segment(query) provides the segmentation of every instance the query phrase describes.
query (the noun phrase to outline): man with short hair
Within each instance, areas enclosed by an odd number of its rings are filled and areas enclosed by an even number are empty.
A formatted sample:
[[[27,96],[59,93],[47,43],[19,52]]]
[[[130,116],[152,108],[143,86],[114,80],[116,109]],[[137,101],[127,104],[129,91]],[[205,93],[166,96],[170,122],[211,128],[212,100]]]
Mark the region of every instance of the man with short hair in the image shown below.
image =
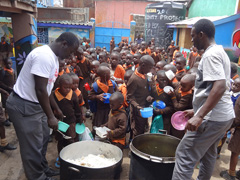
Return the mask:
[[[58,121],[55,117],[51,108],[49,96],[50,96],[55,81],[58,76],[59,68],[59,60],[67,58],[76,51],[79,45],[79,40],[73,33],[65,32],[60,35],[53,43],[36,48],[29,53],[19,75],[15,85],[14,86],[13,91],[10,95],[7,101],[7,110],[12,121],[19,141],[21,157],[26,177],[30,180],[51,180],[51,176],[59,174],[50,169],[45,158],[50,131],[49,127],[55,130],[58,128]],[[61,110],[57,107],[55,101],[55,106],[53,106],[54,111],[58,112],[59,116],[63,116]]]
[[[215,31],[214,23],[206,19],[201,19],[193,25],[191,32],[193,45],[198,49],[204,49],[205,51],[200,62],[195,83],[195,87],[193,101],[193,110],[188,110],[184,112],[186,117],[190,117],[186,126],[187,131],[185,135],[178,146],[176,153],[176,160],[172,180],[191,180],[195,164],[200,161],[200,166],[198,180],[209,180],[212,174],[217,155],[217,146],[219,141],[230,127],[235,116],[229,91],[230,87],[230,61],[222,46],[216,44],[214,39]]]

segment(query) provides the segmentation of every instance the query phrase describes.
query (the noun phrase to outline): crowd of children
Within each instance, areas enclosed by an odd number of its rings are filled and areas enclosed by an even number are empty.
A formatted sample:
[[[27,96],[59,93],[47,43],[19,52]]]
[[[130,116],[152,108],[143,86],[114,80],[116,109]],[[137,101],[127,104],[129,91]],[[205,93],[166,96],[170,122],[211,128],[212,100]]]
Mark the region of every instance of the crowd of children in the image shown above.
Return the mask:
[[[164,129],[170,134],[179,138],[183,137],[185,131],[180,131],[173,128],[171,124],[171,117],[174,112],[187,110],[192,108],[192,101],[195,77],[196,71],[191,70],[194,66],[187,70],[186,65],[189,63],[179,51],[179,48],[174,46],[174,40],[166,51],[161,47],[155,47],[154,38],[149,44],[142,40],[140,44],[134,43],[129,43],[125,40],[119,43],[119,47],[115,47],[115,43],[114,38],[110,41],[111,53],[100,47],[90,48],[83,43],[78,49],[75,55],[70,58],[60,62],[59,76],[56,82],[53,94],[54,98],[62,112],[69,108],[64,108],[67,103],[61,103],[62,100],[71,102],[73,97],[77,95],[80,109],[75,107],[73,102],[68,105],[72,105],[71,110],[76,119],[72,121],[72,117],[68,117],[67,113],[63,113],[65,118],[62,120],[69,124],[85,121],[85,117],[92,117],[92,127],[108,126],[112,131],[106,136],[122,149],[130,142],[126,142],[126,132],[130,131],[130,141],[136,136],[144,133],[149,130],[149,126],[148,119],[141,116],[140,110],[151,105],[154,101],[158,100],[163,101],[167,106],[163,109],[158,109],[154,108],[154,113],[153,118],[158,115],[162,115],[163,119]],[[72,89],[67,88],[66,82],[67,76],[71,77]],[[163,90],[165,86],[172,86],[174,90],[167,93]],[[105,103],[106,94],[116,94],[110,98],[110,103]],[[169,78],[166,73],[169,69],[175,76],[174,78]],[[65,134],[75,139],[75,134],[71,134],[70,128]],[[61,145],[70,143],[64,143],[59,141],[59,151]],[[118,99],[116,107],[113,100]],[[64,95],[62,89],[67,89]],[[151,73],[150,79],[146,74]],[[82,110],[85,105],[86,111]],[[95,130],[92,132],[95,137]],[[120,115],[122,119],[117,119]],[[114,122],[109,122],[112,118]]]
[[[163,101],[167,106],[163,109],[154,109],[154,113],[153,118],[158,115],[162,115],[163,119],[163,128],[169,134],[181,139],[185,132],[177,130],[171,125],[171,117],[177,111],[181,111],[192,109],[192,101],[194,90],[194,85],[198,65],[204,51],[193,47],[188,59],[185,58],[173,40],[167,49],[155,46],[154,38],[148,43],[142,40],[136,43],[132,41],[129,45],[127,40],[120,41],[117,48],[113,37],[110,42],[110,53],[104,48],[97,47],[92,49],[88,40],[84,39],[77,51],[71,58],[60,61],[59,66],[59,73],[51,96],[61,111],[59,116],[59,112],[55,112],[55,116],[71,126],[65,134],[72,139],[64,139],[60,133],[56,132],[56,138],[58,142],[58,153],[64,147],[69,144],[79,140],[75,130],[76,123],[81,123],[85,122],[85,118],[92,116],[92,126],[100,127],[105,126],[110,129],[106,136],[112,144],[116,145],[122,149],[127,146],[126,137],[127,129],[130,129],[130,140],[136,136],[144,133],[149,130],[149,126],[148,119],[141,116],[140,110],[151,105],[154,101],[158,100]],[[0,73],[0,85],[2,96],[3,107],[5,107],[6,98],[12,90],[15,80],[15,74],[11,67],[11,62],[9,58],[4,61],[5,66]],[[233,125],[235,131],[229,144],[229,148],[232,152],[229,174],[235,176],[236,160],[240,152],[240,144],[235,142],[240,136],[238,115]],[[233,63],[231,76],[233,81],[232,90],[232,97],[235,108],[235,113],[239,114],[240,100],[240,80],[237,74],[237,68]],[[1,148],[7,145],[5,136],[1,134]],[[167,93],[163,90],[165,86],[170,86],[174,89]],[[107,93],[112,94],[110,98],[110,103],[105,103]],[[175,76],[171,79],[166,73],[170,71]],[[0,120],[1,128],[4,120]],[[94,129],[92,132],[95,137]],[[14,149],[13,146],[8,149]]]

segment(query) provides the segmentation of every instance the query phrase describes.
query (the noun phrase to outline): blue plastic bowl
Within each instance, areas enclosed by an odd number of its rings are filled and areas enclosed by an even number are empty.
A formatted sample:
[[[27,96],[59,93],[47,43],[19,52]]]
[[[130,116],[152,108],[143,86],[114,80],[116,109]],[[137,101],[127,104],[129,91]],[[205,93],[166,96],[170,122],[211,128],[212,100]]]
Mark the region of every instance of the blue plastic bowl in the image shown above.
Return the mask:
[[[153,116],[153,108],[149,107],[142,109],[140,111],[142,117],[144,118],[148,118]]]
[[[162,109],[166,108],[166,104],[162,101],[158,100],[153,102],[153,107],[158,109]]]
[[[66,132],[69,127],[69,125],[68,124],[61,121],[59,121],[58,124],[58,130],[63,131],[61,132]]]
[[[106,100],[102,101],[106,104],[109,104],[110,103],[109,100],[111,96],[111,94],[109,93],[104,93],[104,99]]]

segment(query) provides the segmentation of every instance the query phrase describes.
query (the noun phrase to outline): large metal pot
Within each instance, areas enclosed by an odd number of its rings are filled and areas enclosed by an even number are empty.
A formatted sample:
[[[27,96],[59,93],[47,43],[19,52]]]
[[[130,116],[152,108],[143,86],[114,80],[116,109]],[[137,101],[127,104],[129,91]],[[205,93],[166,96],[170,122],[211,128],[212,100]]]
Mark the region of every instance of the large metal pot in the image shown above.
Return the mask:
[[[140,180],[157,180],[155,179],[164,180],[171,180],[174,167],[175,163],[175,155],[176,149],[180,141],[181,140],[172,136],[161,134],[144,134],[138,136],[134,138],[130,145],[131,155],[130,170],[129,179],[131,180],[135,179]]]
[[[121,171],[121,167],[123,155],[121,149],[116,146],[109,144],[97,141],[80,141],[82,142],[77,142],[69,145],[62,149],[60,153],[60,179],[63,180],[67,180],[88,179],[113,179],[118,177]],[[115,158],[117,162],[117,163],[111,166],[103,168],[91,168],[78,165],[71,163],[66,160],[71,159],[75,159],[80,158],[84,156],[87,156],[88,154],[99,155],[99,154],[103,155],[107,158]]]

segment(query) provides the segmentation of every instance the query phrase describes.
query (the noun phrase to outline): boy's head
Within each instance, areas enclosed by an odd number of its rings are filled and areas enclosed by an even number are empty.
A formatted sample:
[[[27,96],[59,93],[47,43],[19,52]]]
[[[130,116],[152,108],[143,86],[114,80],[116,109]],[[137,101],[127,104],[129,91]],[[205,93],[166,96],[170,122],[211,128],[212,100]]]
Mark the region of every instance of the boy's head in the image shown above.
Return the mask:
[[[5,68],[10,69],[12,68],[12,63],[13,65],[12,60],[11,58],[7,58],[3,60],[5,61],[4,62]]]
[[[144,51],[146,49],[147,45],[148,44],[144,41],[142,41],[141,44],[141,50]]]
[[[134,72],[133,70],[127,70],[124,75],[124,82],[127,86],[128,81]]]
[[[59,92],[64,96],[68,96],[67,95],[71,90],[73,85],[73,81],[71,77],[67,74],[62,74],[64,75],[60,76],[59,81],[59,86],[58,84],[59,88]]]
[[[77,61],[75,57],[74,56],[71,62],[71,66],[73,66],[75,68],[77,64]]]
[[[95,73],[97,73],[98,67],[99,69],[100,62],[96,60],[94,60],[93,62],[92,60],[91,66],[91,70]]]
[[[176,52],[175,55],[174,59],[175,57],[175,59],[184,55],[180,52]]]
[[[172,47],[173,45],[174,47],[175,42],[173,39],[171,42]]]
[[[183,56],[179,56],[181,57],[176,58],[176,66],[177,70],[181,70],[184,69],[185,65],[186,67],[186,60]]]
[[[133,55],[129,53],[129,54],[126,55],[126,64],[128,65],[132,64],[133,60]]]
[[[164,66],[167,65],[167,62],[162,60],[162,61],[157,62],[157,64],[155,66],[156,71],[163,70]]]
[[[136,43],[132,43],[131,46],[131,50],[135,53],[137,50],[137,44]]]
[[[192,67],[187,73],[187,74],[191,74],[196,76],[198,71],[198,68],[196,67]]]
[[[113,110],[117,110],[123,105],[124,99],[123,95],[119,92],[116,92],[112,94],[109,100],[110,104],[110,108]]]
[[[233,93],[235,93],[240,92],[240,78],[236,78],[233,83],[232,85],[232,89]]]
[[[167,77],[164,70],[161,70],[157,72],[157,81],[159,84],[159,86],[162,90],[166,85],[167,87],[170,83],[170,81]]]
[[[122,50],[118,47],[115,47],[113,50],[113,52],[118,52],[118,53]]]
[[[163,69],[164,70],[166,71],[171,70],[175,75],[177,71],[177,70],[175,66],[171,64],[168,64],[164,66]]]
[[[117,52],[112,52],[110,56],[110,59],[112,67],[116,67],[118,65],[120,57],[120,54]]]
[[[96,52],[98,55],[101,51],[101,48],[102,47],[98,46],[96,48]]]
[[[101,79],[101,81],[106,81],[110,80],[110,69],[108,67],[104,66],[99,66],[98,71],[97,69],[97,74]]]
[[[114,41],[114,37],[112,37],[113,42]]]
[[[100,52],[99,55],[99,62],[101,63],[106,62],[106,53],[104,52]]]
[[[75,55],[76,53],[77,59],[82,60],[84,53],[83,49],[80,47],[79,47],[76,52]]]
[[[1,38],[1,42],[5,42],[5,37],[3,35]]]
[[[193,52],[197,52],[197,48],[195,47],[193,47]]]
[[[59,72],[62,72],[60,71],[64,70],[65,64],[65,60],[60,60],[59,63]]]
[[[78,88],[79,84],[79,78],[75,73],[71,72],[70,74],[69,72],[69,75],[72,79],[72,90],[74,91]]]
[[[198,50],[198,53],[201,57],[203,55],[204,51],[204,49],[200,49],[202,50]]]
[[[231,63],[231,78],[233,78],[237,73],[238,72],[238,68],[236,64],[232,62]]]
[[[139,64],[141,56],[141,54],[139,53],[135,53],[133,56],[133,61],[135,65]]]
[[[145,74],[149,73],[152,69],[155,63],[153,59],[150,55],[145,55],[140,58],[139,69],[140,73]]]
[[[180,87],[182,92],[187,92],[193,88],[195,81],[196,76],[191,74],[188,74],[184,75],[180,81]]]
[[[92,53],[91,55],[93,60],[97,60],[97,54],[96,53]]]

